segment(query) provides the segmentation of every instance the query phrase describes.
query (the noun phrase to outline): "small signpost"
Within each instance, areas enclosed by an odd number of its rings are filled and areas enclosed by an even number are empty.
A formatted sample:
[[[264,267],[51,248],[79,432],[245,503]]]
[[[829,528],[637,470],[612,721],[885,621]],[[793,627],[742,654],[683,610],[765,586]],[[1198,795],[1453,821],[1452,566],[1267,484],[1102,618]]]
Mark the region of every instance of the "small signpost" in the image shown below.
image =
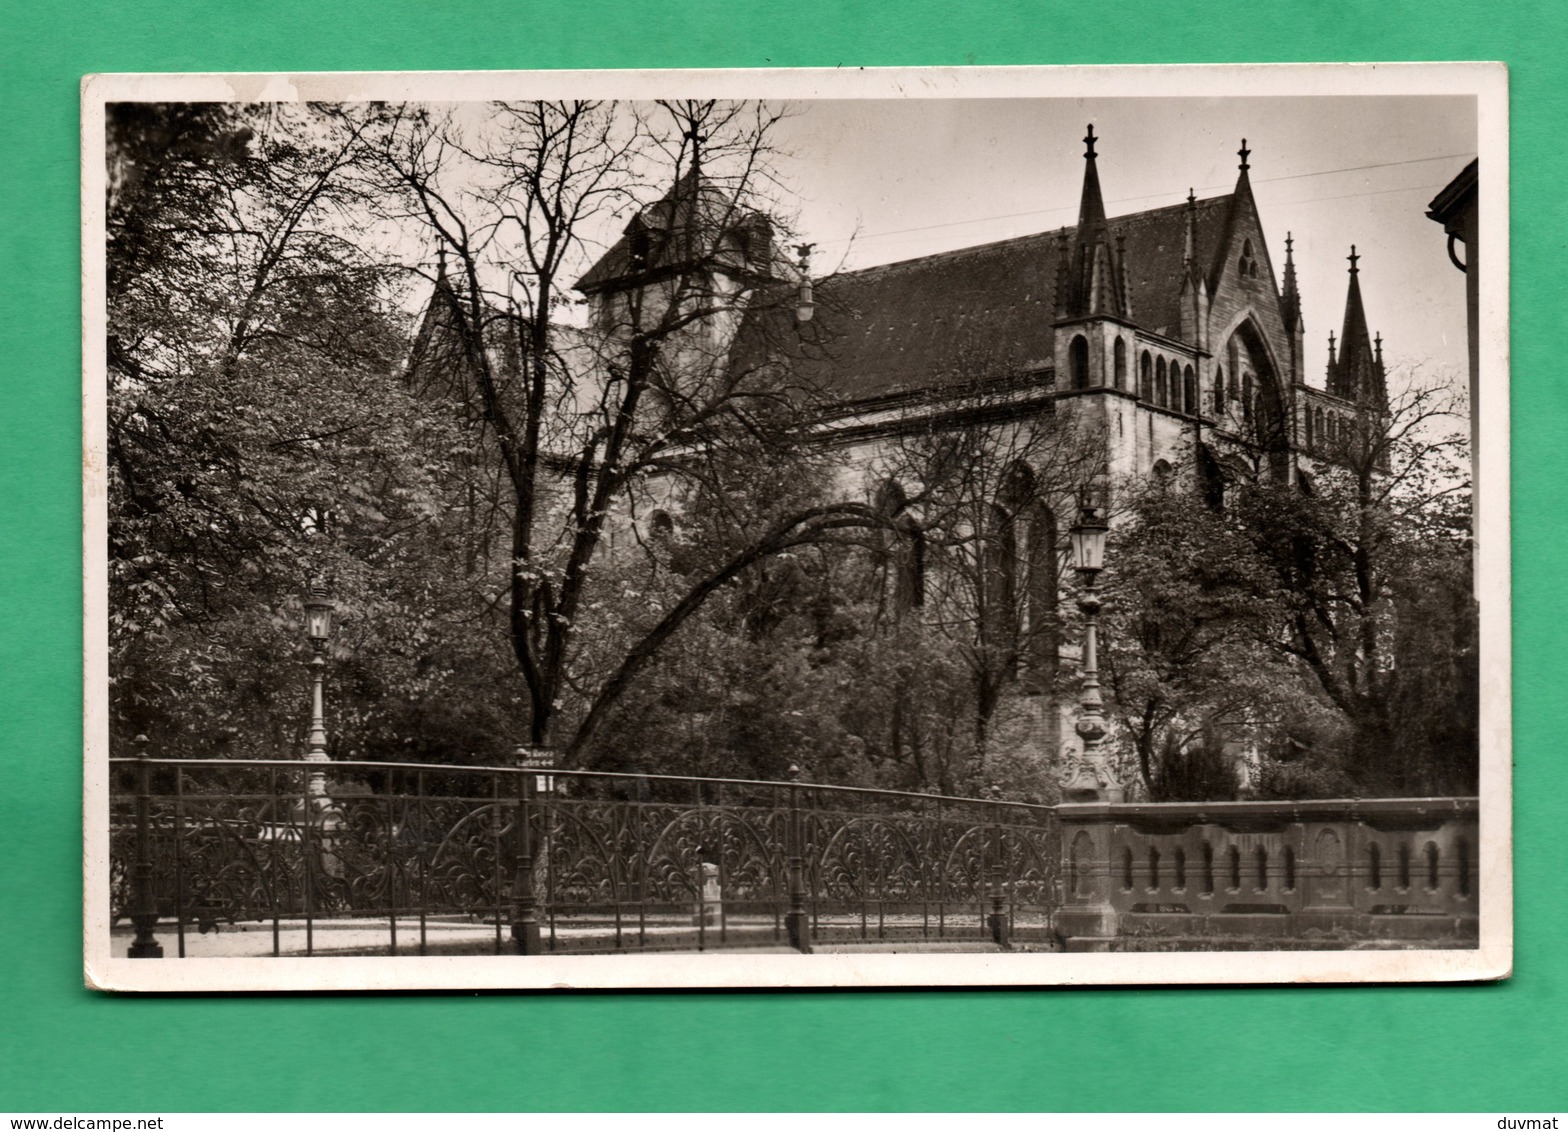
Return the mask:
[[[557,753],[549,748],[533,748],[519,745],[514,751],[518,767],[525,770],[548,771],[556,769]],[[537,793],[551,793],[554,788],[554,774],[535,774],[535,789]]]

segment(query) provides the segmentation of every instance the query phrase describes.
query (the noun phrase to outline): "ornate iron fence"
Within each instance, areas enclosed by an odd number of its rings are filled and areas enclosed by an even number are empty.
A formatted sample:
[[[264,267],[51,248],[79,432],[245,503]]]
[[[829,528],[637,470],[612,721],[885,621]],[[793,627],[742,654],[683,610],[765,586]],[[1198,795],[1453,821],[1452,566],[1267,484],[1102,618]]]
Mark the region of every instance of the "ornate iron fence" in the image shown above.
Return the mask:
[[[312,796],[299,762],[152,759],[111,759],[111,918],[136,924],[131,956],[162,956],[161,932],[183,958],[192,939],[216,928],[254,930],[269,954],[598,951],[827,945],[879,941],[1051,939],[1059,850],[1053,809],[1018,803],[780,782],[359,762],[333,763],[329,797]],[[345,793],[355,779],[370,792]]]

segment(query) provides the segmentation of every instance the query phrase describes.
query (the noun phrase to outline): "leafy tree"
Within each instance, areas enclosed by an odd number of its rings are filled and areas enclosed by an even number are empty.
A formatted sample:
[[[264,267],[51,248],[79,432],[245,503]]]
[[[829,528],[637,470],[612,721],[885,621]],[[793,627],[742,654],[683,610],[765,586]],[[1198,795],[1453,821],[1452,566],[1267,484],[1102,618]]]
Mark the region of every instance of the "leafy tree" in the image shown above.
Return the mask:
[[[1303,694],[1295,668],[1269,644],[1278,613],[1273,576],[1255,551],[1249,533],[1235,513],[1216,510],[1193,489],[1198,481],[1194,469],[1183,467],[1130,490],[1107,555],[1102,663],[1118,722],[1131,745],[1143,789],[1153,801],[1205,799],[1239,787],[1235,774],[1223,771],[1222,735],[1236,743],[1256,745],[1279,714]]]
[[[1445,388],[1408,381],[1384,414],[1365,404],[1356,423],[1320,447],[1321,460],[1293,484],[1266,477],[1233,480],[1220,491],[1199,492],[1204,477],[1191,468],[1134,492],[1109,558],[1106,666],[1119,717],[1134,749],[1144,787],[1151,797],[1208,796],[1224,784],[1207,773],[1226,744],[1251,751],[1259,766],[1251,789],[1266,796],[1441,793],[1475,789],[1476,760],[1475,611],[1470,588],[1465,442]]]
[[[342,752],[364,754],[431,742],[411,739],[436,675],[461,667],[429,646],[440,636],[463,657],[462,634],[441,625],[440,528],[447,513],[440,491],[447,455],[444,419],[402,391],[397,372],[408,334],[395,276],[361,221],[375,181],[365,175],[378,116],[303,106],[115,106],[110,111],[108,477],[112,736],[149,732],[162,752],[275,755],[295,747],[305,718],[299,595],[314,574],[328,576],[343,605],[334,706]]]
[[[1344,768],[1356,790],[1374,793],[1475,789],[1475,616],[1469,570],[1467,443],[1453,394],[1443,384],[1407,380],[1384,413],[1362,405],[1355,427],[1340,430],[1325,461],[1295,489],[1262,481],[1237,494],[1236,506],[1272,576],[1281,618],[1276,647],[1303,667],[1321,692],[1341,712],[1349,728]]]

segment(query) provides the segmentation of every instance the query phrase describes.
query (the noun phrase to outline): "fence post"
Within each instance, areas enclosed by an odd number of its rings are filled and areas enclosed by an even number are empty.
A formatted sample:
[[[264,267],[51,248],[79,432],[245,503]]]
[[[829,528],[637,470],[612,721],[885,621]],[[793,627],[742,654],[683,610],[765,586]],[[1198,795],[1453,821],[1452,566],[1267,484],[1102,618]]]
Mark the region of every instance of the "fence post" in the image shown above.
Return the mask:
[[[148,738],[140,733],[134,740],[136,751],[136,857],[133,867],[133,907],[132,920],[137,932],[128,950],[128,958],[164,958],[163,947],[156,941],[155,930],[158,916],[152,875],[151,846],[150,770],[147,759]]]
[[[514,881],[513,886],[513,912],[512,935],[516,953],[522,955],[536,955],[542,953],[541,935],[533,875],[533,858],[530,834],[530,812],[529,799],[534,775],[530,773],[521,773],[516,776],[518,783]]]
[[[787,826],[788,878],[790,907],[785,919],[790,946],[807,955],[812,952],[809,919],[805,901],[803,834],[799,803],[799,766],[791,766],[789,790],[790,807]]]
[[[998,821],[996,797],[1000,791],[994,786],[990,788],[993,796],[987,807],[990,816],[991,834],[990,904],[989,927],[994,942],[1000,947],[1006,949],[1010,947],[1008,916],[1006,906],[1005,876],[1002,831]]]

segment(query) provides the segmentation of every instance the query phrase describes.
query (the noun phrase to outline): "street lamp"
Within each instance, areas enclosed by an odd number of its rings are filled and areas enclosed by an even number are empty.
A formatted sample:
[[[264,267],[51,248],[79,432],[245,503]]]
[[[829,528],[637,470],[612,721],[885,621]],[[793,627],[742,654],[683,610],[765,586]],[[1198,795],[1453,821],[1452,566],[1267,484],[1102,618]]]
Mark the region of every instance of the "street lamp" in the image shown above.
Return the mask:
[[[1108,528],[1099,507],[1086,503],[1081,508],[1079,522],[1069,530],[1074,562],[1082,583],[1078,604],[1085,620],[1082,660],[1082,683],[1076,731],[1083,743],[1083,757],[1070,780],[1064,787],[1064,795],[1068,801],[1121,801],[1121,789],[1113,784],[1113,778],[1105,764],[1101,744],[1107,732],[1101,688],[1098,677],[1098,619],[1102,604],[1095,586],[1098,574],[1103,569]]]
[[[795,313],[798,323],[805,323],[813,318],[815,305],[811,275],[810,256],[815,244],[803,243],[795,247],[798,256],[799,286]]]
[[[309,662],[312,684],[312,716],[304,760],[316,768],[330,761],[326,749],[323,685],[325,662],[324,652],[332,631],[335,606],[322,579],[316,579],[312,585],[310,598],[304,602],[308,635],[313,651]],[[307,779],[307,792],[318,808],[325,806],[326,790],[325,770],[310,769]]]

